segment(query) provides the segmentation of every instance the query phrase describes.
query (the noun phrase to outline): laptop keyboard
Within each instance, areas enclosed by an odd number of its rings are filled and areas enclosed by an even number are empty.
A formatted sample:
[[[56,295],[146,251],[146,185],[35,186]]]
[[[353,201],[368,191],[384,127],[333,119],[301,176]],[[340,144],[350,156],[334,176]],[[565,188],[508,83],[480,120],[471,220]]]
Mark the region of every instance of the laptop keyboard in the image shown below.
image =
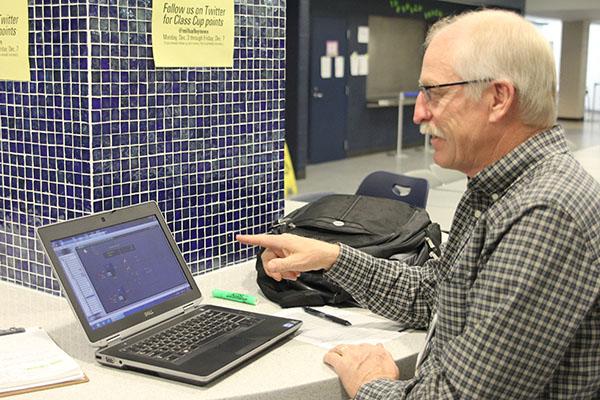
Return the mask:
[[[174,326],[166,329],[131,345],[123,348],[119,351],[127,352],[163,361],[169,361],[174,362],[184,357],[198,348],[222,336],[239,328],[249,328],[257,324],[261,319],[243,315],[209,309],[200,314],[185,320]]]

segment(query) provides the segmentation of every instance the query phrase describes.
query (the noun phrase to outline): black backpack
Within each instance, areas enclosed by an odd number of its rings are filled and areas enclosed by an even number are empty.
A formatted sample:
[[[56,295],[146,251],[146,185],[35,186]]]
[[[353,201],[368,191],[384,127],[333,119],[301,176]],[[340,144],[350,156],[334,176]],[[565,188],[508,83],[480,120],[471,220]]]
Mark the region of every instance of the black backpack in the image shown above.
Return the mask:
[[[411,265],[421,265],[430,258],[439,256],[439,246],[442,238],[439,225],[431,222],[426,211],[397,200],[357,195],[334,194],[323,197],[296,210],[278,221],[271,229],[272,234],[288,233],[317,239],[332,243],[343,243],[376,257],[402,260]],[[261,261],[262,249],[256,260],[257,283],[266,297],[284,307],[332,305],[341,306],[358,306],[352,296],[324,275],[322,270],[302,273],[296,281],[284,280],[278,282],[266,275]]]

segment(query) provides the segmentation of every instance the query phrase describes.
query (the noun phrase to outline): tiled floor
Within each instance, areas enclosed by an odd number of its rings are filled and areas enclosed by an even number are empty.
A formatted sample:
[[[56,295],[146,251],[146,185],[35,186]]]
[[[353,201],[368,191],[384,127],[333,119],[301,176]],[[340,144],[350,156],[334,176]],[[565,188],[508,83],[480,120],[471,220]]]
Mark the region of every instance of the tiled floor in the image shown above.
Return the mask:
[[[425,151],[423,146],[404,150],[400,158],[396,157],[395,153],[378,153],[331,162],[309,165],[306,170],[306,178],[297,181],[299,194],[314,192],[329,191],[340,193],[354,193],[362,179],[371,172],[378,170],[385,170],[400,173],[416,169],[428,168],[432,161],[432,153]],[[566,130],[568,140],[572,142],[575,149],[584,148],[600,144],[600,112],[586,114],[585,122],[559,121]]]

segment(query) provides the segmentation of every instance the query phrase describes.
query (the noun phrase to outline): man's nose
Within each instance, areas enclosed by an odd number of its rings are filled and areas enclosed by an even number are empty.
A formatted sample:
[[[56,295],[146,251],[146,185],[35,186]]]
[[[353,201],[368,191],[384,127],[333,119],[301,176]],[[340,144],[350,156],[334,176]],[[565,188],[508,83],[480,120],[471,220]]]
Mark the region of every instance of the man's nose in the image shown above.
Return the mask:
[[[424,121],[428,121],[431,117],[431,113],[430,112],[423,92],[420,90],[416,100],[413,117],[413,122],[418,125]]]

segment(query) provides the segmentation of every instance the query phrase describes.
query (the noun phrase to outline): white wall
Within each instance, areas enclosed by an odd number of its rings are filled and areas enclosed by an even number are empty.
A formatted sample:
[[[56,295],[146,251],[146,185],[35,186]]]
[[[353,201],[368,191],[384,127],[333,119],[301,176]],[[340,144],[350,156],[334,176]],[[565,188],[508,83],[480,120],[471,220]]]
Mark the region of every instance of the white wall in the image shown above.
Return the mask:
[[[587,68],[586,85],[588,93],[586,97],[586,109],[592,109],[593,104],[595,109],[593,110],[600,111],[600,23],[590,23]],[[594,83],[599,83],[596,86],[596,92],[595,105],[593,99],[593,95]]]
[[[583,120],[585,112],[586,82],[585,78],[586,74],[589,30],[589,21],[582,20],[580,21],[563,21],[563,25],[560,78],[560,89],[558,95],[558,119]]]

